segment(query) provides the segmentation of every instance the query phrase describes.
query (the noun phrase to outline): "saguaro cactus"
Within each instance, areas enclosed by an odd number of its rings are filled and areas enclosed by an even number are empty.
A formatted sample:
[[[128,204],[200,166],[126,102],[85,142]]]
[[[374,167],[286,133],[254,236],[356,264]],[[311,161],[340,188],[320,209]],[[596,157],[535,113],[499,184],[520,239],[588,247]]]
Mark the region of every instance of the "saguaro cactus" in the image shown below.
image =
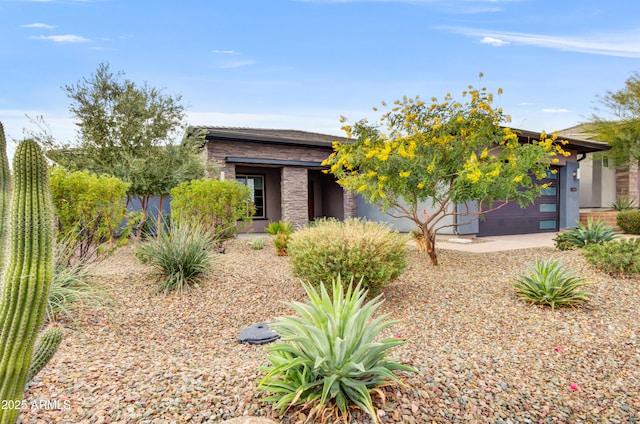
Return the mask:
[[[8,160],[6,152],[6,142],[4,130],[2,123],[0,121],[0,275],[2,271],[4,263],[4,251],[7,234],[7,225],[6,225],[9,209],[10,183],[10,173]]]
[[[4,407],[0,409],[0,423],[14,423],[19,413],[24,389],[27,382],[36,336],[43,320],[53,269],[52,241],[53,237],[53,213],[47,180],[47,167],[45,159],[37,143],[32,140],[24,140],[18,146],[13,160],[14,178],[13,198],[10,206],[9,225],[8,261],[3,277],[0,304],[0,397]],[[5,204],[6,191],[2,191],[3,198],[1,204]]]
[[[51,324],[45,329],[36,342],[27,380],[27,381],[31,381],[50,360],[54,356],[64,337],[64,331],[62,326],[58,324]]]

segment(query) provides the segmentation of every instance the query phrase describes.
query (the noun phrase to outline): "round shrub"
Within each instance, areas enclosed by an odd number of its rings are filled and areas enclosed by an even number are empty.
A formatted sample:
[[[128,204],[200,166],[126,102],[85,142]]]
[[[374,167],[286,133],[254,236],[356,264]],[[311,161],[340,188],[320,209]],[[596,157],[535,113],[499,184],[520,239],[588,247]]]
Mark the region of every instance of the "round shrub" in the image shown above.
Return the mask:
[[[616,220],[618,226],[624,233],[631,234],[640,235],[640,210],[635,209],[633,210],[623,210],[618,212]]]
[[[604,245],[595,245],[589,246],[585,254],[586,259],[591,263],[604,272],[616,276],[635,275],[640,274],[640,238],[634,238],[632,239],[622,239],[618,241],[602,244]]]
[[[327,283],[339,275],[346,280],[362,281],[362,285],[369,290],[369,295],[374,295],[400,275],[407,265],[406,254],[406,240],[399,233],[391,231],[386,225],[358,219],[349,219],[342,221],[329,219],[318,222],[315,226],[302,229],[292,234],[288,249],[294,275],[318,288],[321,281]]]

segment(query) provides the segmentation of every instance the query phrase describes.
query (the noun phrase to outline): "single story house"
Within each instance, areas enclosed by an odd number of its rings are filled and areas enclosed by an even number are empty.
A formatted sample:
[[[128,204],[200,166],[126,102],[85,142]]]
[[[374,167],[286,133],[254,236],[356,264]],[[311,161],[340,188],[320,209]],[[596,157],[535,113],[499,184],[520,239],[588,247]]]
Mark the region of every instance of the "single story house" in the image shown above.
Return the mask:
[[[233,179],[252,187],[256,211],[254,218],[253,231],[261,232],[270,221],[286,220],[299,227],[318,217],[334,217],[339,219],[358,217],[387,222],[400,231],[411,231],[414,224],[408,220],[394,219],[383,213],[376,207],[367,203],[360,197],[344,191],[329,174],[324,174],[321,162],[333,151],[331,142],[347,139],[330,135],[292,130],[216,127],[195,127],[206,131],[203,153],[206,159],[216,161],[220,166],[220,178]],[[606,144],[582,139],[564,137],[570,143],[563,148],[571,152],[571,156],[564,158],[557,165],[558,173],[550,176],[551,185],[533,205],[523,209],[513,203],[499,210],[486,214],[486,218],[458,228],[457,232],[462,234],[493,235],[557,231],[563,228],[574,227],[579,218],[579,162],[589,153],[606,149]],[[523,142],[538,138],[540,134],[529,131],[516,130]],[[423,209],[430,210],[430,205],[426,204]],[[456,228],[452,227],[448,231],[454,232]]]
[[[580,164],[580,207],[584,209],[610,209],[612,204],[620,195],[627,195],[634,199],[640,199],[640,163],[631,163],[626,167],[617,168],[612,160],[607,157],[606,153],[589,153]],[[577,138],[594,141],[588,133],[588,125],[582,124],[559,131],[561,137]]]

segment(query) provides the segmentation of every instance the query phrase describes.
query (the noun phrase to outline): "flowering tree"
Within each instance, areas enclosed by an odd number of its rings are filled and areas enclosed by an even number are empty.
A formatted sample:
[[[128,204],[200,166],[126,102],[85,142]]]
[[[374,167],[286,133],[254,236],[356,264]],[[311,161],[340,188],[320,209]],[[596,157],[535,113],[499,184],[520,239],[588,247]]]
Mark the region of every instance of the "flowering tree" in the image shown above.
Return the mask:
[[[471,87],[462,93],[463,101],[456,101],[449,93],[442,102],[433,97],[429,105],[417,98],[405,98],[395,101],[393,107],[381,116],[381,122],[386,124],[387,133],[364,120],[343,127],[350,141],[344,143],[334,142],[334,151],[324,162],[341,186],[350,192],[357,193],[392,216],[410,219],[417,225],[424,241],[424,249],[429,255],[434,266],[438,264],[435,248],[435,236],[437,231],[445,227],[466,224],[484,214],[498,209],[513,200],[523,207],[533,202],[544,185],[536,181],[549,171],[550,164],[557,161],[556,155],[567,155],[554,135],[550,137],[543,133],[539,141],[519,142],[517,134],[500,124],[511,120],[500,109],[493,107],[493,95],[484,88],[479,90]],[[434,212],[419,211],[419,202],[430,201]],[[443,218],[448,216],[455,216],[453,225]],[[476,202],[476,208],[469,205],[472,201]]]

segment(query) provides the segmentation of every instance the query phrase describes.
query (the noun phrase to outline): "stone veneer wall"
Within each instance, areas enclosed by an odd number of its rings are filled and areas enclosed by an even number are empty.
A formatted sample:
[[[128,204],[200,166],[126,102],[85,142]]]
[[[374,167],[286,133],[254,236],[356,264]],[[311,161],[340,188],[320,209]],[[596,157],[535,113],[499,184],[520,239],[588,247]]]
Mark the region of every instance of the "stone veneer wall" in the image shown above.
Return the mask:
[[[207,141],[207,157],[218,161],[223,165],[226,157],[233,157],[256,158],[282,160],[309,161],[321,162],[328,157],[332,151],[331,147],[309,147],[266,144],[247,142],[219,141]]]
[[[288,221],[293,225],[294,229],[305,226],[308,221],[308,172],[307,168],[299,167],[289,167],[285,166],[282,168],[281,185],[281,203],[282,219]]]
[[[278,145],[263,143],[224,141],[207,141],[205,155],[207,159],[213,160],[220,165],[220,171],[224,173],[224,178],[228,180],[236,179],[236,163],[224,163],[227,157],[257,158],[264,159],[322,162],[333,151],[331,147],[296,146]],[[305,225],[308,221],[308,169],[304,167],[286,167],[282,167],[281,181],[281,197],[282,219],[290,221],[295,227]],[[343,190],[343,198],[344,218],[357,216],[357,197]]]
[[[631,163],[629,170],[621,171],[616,171],[616,195],[628,195],[633,198],[638,199],[640,196],[638,185],[639,181],[638,164],[636,163]]]

